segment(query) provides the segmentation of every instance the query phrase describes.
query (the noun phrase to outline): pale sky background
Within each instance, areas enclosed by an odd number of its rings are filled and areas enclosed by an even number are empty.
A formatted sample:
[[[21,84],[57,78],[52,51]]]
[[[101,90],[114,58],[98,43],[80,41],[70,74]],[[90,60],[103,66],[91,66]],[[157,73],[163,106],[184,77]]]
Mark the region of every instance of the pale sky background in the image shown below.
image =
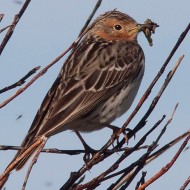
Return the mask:
[[[74,0],[67,1],[57,0],[33,0],[17,26],[11,39],[0,57],[0,89],[15,82],[23,76],[31,69],[39,65],[43,68],[68,47],[76,38],[81,28],[94,7],[96,1]],[[114,122],[115,125],[121,126],[135,106],[142,95],[164,62],[177,40],[182,31],[186,28],[190,20],[190,0],[185,0],[181,1],[175,0],[171,1],[133,0],[105,0],[97,11],[96,16],[104,12],[115,8],[130,15],[141,24],[149,17],[160,25],[153,37],[154,46],[150,47],[143,34],[139,35],[139,43],[143,47],[146,58],[146,69],[144,78],[141,87],[133,105],[129,111],[120,119]],[[189,104],[190,100],[190,87],[189,83],[190,79],[190,33],[181,45],[159,83],[155,87],[150,97],[129,127],[132,128],[144,114],[153,98],[157,93],[165,77],[177,60],[180,55],[185,54],[184,60],[151,116],[149,118],[145,129],[138,133],[137,140],[145,133],[145,131],[161,118],[163,114],[170,116],[176,103],[179,102],[179,107],[172,123],[168,128],[167,132],[160,141],[160,147],[190,128],[190,108]],[[0,145],[20,145],[30,125],[43,98],[58,74],[64,60],[61,60],[27,90],[5,107],[0,110]],[[83,164],[81,156],[75,156],[48,154],[41,154],[37,164],[34,166],[26,190],[32,190],[36,189],[45,190],[56,190],[60,188],[68,177],[71,171],[77,171]],[[186,150],[181,156],[170,171],[155,183],[147,188],[156,190],[165,189],[179,189],[185,180],[190,174],[189,160],[190,152]],[[81,144],[76,136],[72,132],[68,131],[52,137],[45,146],[49,148],[72,149],[77,149],[82,148]],[[21,7],[16,0],[0,0],[0,13],[6,14],[3,20],[0,24],[0,29],[11,23],[15,14],[17,14]],[[146,179],[148,179],[165,165],[169,162],[179,147],[180,143],[158,159],[143,169],[143,171],[148,171]],[[89,134],[83,135],[88,144],[94,148],[99,148],[104,144],[111,134],[111,130],[105,129]],[[16,190],[21,188],[27,167],[18,172],[14,171],[6,185],[6,190]],[[2,173],[15,154],[15,151],[0,151],[0,173]],[[120,156],[116,155],[108,162],[107,160],[87,173],[87,180],[104,170],[115,160]],[[0,95],[0,102],[2,102],[16,91],[18,88]],[[152,142],[157,136],[160,130],[159,129],[147,139],[147,143]],[[102,184],[97,190],[107,189],[111,182],[109,181]],[[127,165],[135,159],[132,157],[123,162]],[[5,36],[5,32],[0,35],[0,41]],[[21,119],[15,120],[20,114],[24,115]],[[139,175],[134,181],[138,181],[141,175]],[[134,189],[134,183],[128,189]]]

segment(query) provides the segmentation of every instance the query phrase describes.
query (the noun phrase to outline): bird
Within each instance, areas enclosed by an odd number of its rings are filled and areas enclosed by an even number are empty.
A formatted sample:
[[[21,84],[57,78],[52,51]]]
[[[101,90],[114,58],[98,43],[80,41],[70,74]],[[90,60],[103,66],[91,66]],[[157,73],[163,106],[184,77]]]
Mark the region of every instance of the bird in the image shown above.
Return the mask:
[[[22,149],[18,151],[12,162],[19,158],[19,162],[16,164],[15,169],[19,170],[24,166],[27,161],[42,144],[44,145],[47,140],[54,135],[67,130],[72,130],[78,132],[90,132],[104,128],[110,124],[117,118],[124,114],[129,109],[132,104],[140,86],[144,74],[145,66],[145,56],[141,47],[138,43],[137,38],[140,31],[138,23],[131,17],[125,13],[116,10],[112,10],[104,13],[95,19],[88,27],[85,33],[77,45],[73,49],[61,68],[58,76],[46,95],[40,107],[22,144],[21,145]],[[37,146],[31,147],[39,140],[41,140]],[[30,149],[24,157],[20,157]]]

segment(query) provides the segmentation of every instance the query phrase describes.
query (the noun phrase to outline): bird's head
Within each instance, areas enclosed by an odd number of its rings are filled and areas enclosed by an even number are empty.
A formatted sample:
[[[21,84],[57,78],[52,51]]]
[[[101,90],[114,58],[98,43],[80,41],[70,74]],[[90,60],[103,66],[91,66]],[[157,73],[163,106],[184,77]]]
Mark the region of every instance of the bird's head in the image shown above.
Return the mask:
[[[142,31],[146,28],[147,24],[139,24],[131,17],[126,14],[123,13],[115,10],[104,13],[104,14],[101,15],[91,24],[89,33],[94,36],[97,36],[108,41],[113,40],[120,40],[137,41],[137,37],[138,33]]]
[[[126,14],[122,13],[118,11],[114,10],[115,11],[110,11],[105,13],[97,18],[92,24],[92,28],[91,30],[93,35],[97,36],[101,38],[109,41],[112,40],[122,40],[136,41],[138,33],[138,23],[132,18]]]

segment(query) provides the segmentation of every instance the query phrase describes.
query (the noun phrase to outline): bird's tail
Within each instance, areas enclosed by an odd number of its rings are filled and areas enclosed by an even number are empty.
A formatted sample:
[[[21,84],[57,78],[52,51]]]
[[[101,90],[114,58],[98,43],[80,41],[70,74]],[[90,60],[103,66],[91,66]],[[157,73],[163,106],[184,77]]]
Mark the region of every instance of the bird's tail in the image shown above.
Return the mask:
[[[24,147],[20,150],[19,150],[11,162],[7,167],[4,172],[0,175],[0,189],[1,189],[8,179],[11,172],[11,170],[12,172],[15,168],[17,171],[21,169],[32,155],[36,150],[37,152],[36,156],[37,158],[40,152],[44,146],[47,140],[47,137],[42,136],[35,139],[29,138],[31,139],[28,139],[29,135],[27,135],[21,146],[22,147]]]
[[[11,168],[11,172],[14,169],[18,170],[22,169],[22,168],[31,157],[32,156],[34,152],[39,151],[43,148],[47,140],[47,138],[42,136],[34,140],[32,138],[31,140],[26,138],[21,145],[21,147],[24,147],[20,150],[19,150],[11,162],[8,166],[7,168]]]

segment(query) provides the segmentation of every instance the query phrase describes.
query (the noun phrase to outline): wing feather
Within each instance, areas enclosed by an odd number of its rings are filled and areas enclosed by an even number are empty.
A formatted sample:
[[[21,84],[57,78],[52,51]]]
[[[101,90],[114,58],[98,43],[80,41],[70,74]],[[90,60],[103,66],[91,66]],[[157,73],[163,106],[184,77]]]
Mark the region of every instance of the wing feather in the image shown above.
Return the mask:
[[[45,134],[50,136],[61,130],[65,130],[64,125],[81,118],[85,114],[94,109],[116,92],[125,84],[126,85],[132,81],[136,72],[143,66],[138,59],[138,53],[143,51],[138,44],[133,42],[119,42],[115,41],[111,43],[107,43],[102,46],[96,42],[90,46],[91,50],[86,47],[81,48],[91,54],[91,56],[88,55],[88,60],[84,57],[79,57],[79,55],[85,56],[85,53],[80,53],[81,50],[80,45],[68,59],[62,69],[56,83],[54,84],[45,98],[29,132],[35,131],[35,135],[39,136]],[[74,63],[71,61],[73,60],[77,61]],[[92,49],[95,48],[96,52]]]

